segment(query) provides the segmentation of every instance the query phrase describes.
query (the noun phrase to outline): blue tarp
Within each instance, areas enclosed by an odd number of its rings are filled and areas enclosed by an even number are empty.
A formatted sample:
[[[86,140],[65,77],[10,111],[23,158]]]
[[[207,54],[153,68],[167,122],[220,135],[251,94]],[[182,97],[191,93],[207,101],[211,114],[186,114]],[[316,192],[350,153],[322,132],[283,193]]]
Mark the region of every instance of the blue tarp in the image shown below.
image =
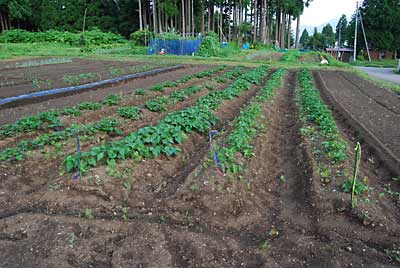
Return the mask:
[[[147,50],[147,55],[159,54],[163,48],[166,54],[185,55],[191,55],[192,53],[196,53],[199,48],[202,41],[202,38],[194,39],[169,40],[153,38],[155,39],[151,39],[150,43]]]

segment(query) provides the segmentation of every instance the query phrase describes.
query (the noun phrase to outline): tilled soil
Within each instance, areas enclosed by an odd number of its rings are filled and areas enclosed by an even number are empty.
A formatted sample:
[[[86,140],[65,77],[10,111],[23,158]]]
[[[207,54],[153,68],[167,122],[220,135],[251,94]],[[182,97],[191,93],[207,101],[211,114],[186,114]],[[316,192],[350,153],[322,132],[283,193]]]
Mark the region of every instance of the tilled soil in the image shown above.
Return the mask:
[[[1,70],[0,77],[0,98],[5,98],[48,89],[64,87],[74,85],[65,80],[67,76],[76,76],[82,74],[93,73],[95,77],[83,79],[79,79],[78,84],[82,84],[107,79],[124,74],[129,74],[133,72],[128,69],[131,67],[139,67],[144,64],[140,62],[124,61],[86,60],[88,59],[73,59],[73,62],[30,67]],[[155,69],[158,67],[157,63],[153,63]],[[122,73],[112,73],[114,71]]]
[[[303,62],[312,63],[318,63],[320,62],[320,58],[319,55],[306,53],[302,53],[301,58],[300,56],[299,61]]]
[[[85,91],[72,95],[48,100],[43,102],[25,105],[13,108],[2,109],[0,116],[0,124],[3,124],[13,122],[17,119],[25,116],[37,114],[39,112],[46,111],[52,109],[71,107],[85,101],[102,101],[107,95],[112,94],[129,93],[134,91],[138,88],[148,88],[159,83],[167,81],[173,81],[181,78],[189,74],[200,72],[211,68],[208,66],[193,66],[191,65],[184,68],[143,78],[136,79],[116,86],[105,87],[95,90]]]
[[[283,53],[275,52],[270,52],[272,53],[267,53],[257,56],[253,58],[252,59],[252,60],[256,60],[269,61],[274,62],[281,61],[285,53],[281,52]]]
[[[332,98],[342,106],[341,112],[345,113],[354,118],[360,126],[356,125],[356,128],[361,127],[358,131],[361,138],[372,138],[369,144],[377,150],[382,146],[385,152],[382,152],[380,157],[383,162],[387,161],[395,173],[400,173],[400,95],[384,88],[380,88],[365,80],[360,78],[353,74],[337,71],[320,71],[315,73],[317,84],[320,90],[327,93],[327,98]],[[374,141],[380,144],[371,144]]]
[[[266,126],[254,139],[256,157],[249,160],[241,160],[246,167],[241,177],[223,177],[216,173],[213,163],[208,160],[208,143],[206,135],[192,134],[181,146],[182,152],[179,156],[171,158],[162,157],[156,160],[147,160],[140,163],[126,162],[119,167],[132,167],[134,173],[127,176],[137,178],[132,183],[132,190],[124,189],[118,179],[107,176],[102,168],[96,170],[94,174],[75,183],[65,180],[56,185],[49,181],[49,185],[20,196],[7,196],[8,204],[0,212],[0,267],[182,267],[393,267],[397,264],[391,261],[385,250],[399,244],[400,218],[397,204],[387,197],[381,198],[377,204],[366,205],[353,212],[349,211],[349,195],[339,192],[339,181],[327,186],[322,185],[311,151],[313,146],[299,132],[298,112],[294,96],[296,84],[295,73],[290,72],[284,84],[273,101],[265,103],[259,123]],[[229,124],[257,93],[260,87],[255,86],[240,97],[224,103],[217,113],[222,122],[215,128],[222,131],[217,141],[222,142],[231,129]],[[376,168],[370,155],[363,157],[361,165],[362,175],[370,175],[370,186],[381,191],[380,179],[389,180],[390,174],[382,167]],[[353,138],[347,128],[338,121],[342,136],[352,147]],[[364,218],[366,209],[370,212],[370,218]],[[85,208],[93,209],[84,217]]]
[[[183,201],[175,195],[182,183],[173,186],[173,173],[169,175],[165,168],[180,170],[186,158],[193,155],[193,150],[198,153],[197,148],[207,147],[207,139],[198,135],[191,136],[183,145],[183,153],[177,158],[154,160],[149,160],[150,164],[146,163],[138,163],[140,169],[148,167],[148,172],[152,172],[156,176],[144,176],[134,183],[132,191],[124,190],[118,181],[110,182],[106,174],[99,174],[108,184],[102,185],[86,186],[80,183],[59,189],[43,187],[38,191],[16,198],[9,196],[9,201],[15,199],[16,211],[7,213],[1,212],[0,234],[0,248],[4,249],[1,254],[0,259],[5,260],[2,267],[51,267],[55,265],[63,267],[218,267],[234,267],[239,266],[258,267],[262,261],[259,256],[243,247],[242,243],[254,244],[252,236],[235,232],[231,233],[212,226],[208,226],[208,222],[196,217],[192,208],[182,209],[168,203],[174,199]],[[242,96],[226,103],[218,112],[223,122],[231,120],[238,115],[240,109],[257,91],[260,87],[254,87]],[[85,206],[91,207],[96,220],[87,220],[77,217]],[[126,216],[126,221],[121,220],[121,206],[130,206],[129,212]],[[137,195],[136,188],[143,188],[142,196],[152,196],[151,200],[144,197],[142,203]],[[15,220],[20,221],[25,227],[13,225],[17,229],[9,229],[10,223]],[[173,187],[161,187],[161,191],[156,189],[165,182]],[[22,236],[17,238],[18,234],[24,228]],[[182,173],[182,182],[186,179]],[[11,253],[18,248],[19,252]],[[201,165],[200,161],[194,164]]]

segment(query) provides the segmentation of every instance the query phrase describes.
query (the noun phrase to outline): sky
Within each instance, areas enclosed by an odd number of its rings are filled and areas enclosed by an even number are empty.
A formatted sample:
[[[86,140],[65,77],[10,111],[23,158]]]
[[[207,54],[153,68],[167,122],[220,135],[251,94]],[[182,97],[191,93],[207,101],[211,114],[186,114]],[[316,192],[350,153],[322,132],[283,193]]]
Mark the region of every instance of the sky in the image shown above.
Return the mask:
[[[357,0],[313,0],[308,8],[305,8],[303,15],[301,17],[301,24],[304,26],[319,26],[330,21],[334,19],[339,19],[343,13],[344,14],[347,15],[347,19],[350,20],[351,16],[354,12],[356,8],[356,4]],[[334,27],[337,25],[331,25]]]

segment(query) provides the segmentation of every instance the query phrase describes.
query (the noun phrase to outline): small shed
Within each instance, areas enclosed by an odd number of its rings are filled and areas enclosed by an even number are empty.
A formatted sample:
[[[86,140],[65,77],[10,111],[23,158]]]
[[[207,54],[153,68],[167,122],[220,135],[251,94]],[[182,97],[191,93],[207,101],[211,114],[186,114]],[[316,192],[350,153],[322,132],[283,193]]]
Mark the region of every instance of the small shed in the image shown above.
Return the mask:
[[[333,56],[335,58],[341,61],[346,62],[350,62],[351,59],[353,55],[353,49],[345,48],[326,48],[326,52]]]
[[[386,59],[391,60],[393,57],[394,53],[391,51],[385,50],[387,51],[371,50],[370,51],[371,59],[374,60],[382,60]]]

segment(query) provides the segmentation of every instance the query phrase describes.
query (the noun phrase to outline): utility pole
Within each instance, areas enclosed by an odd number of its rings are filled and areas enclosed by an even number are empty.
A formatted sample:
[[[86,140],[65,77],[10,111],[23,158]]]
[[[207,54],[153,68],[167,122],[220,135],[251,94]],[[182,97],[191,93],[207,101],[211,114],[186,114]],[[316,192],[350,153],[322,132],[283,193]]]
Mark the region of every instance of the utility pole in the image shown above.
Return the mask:
[[[356,57],[357,51],[356,53],[357,47],[357,34],[358,18],[358,2],[356,3],[356,7],[355,24],[355,30],[354,47],[353,60],[356,61]]]
[[[342,25],[339,25],[339,33],[338,46],[338,50],[336,59],[340,59],[338,58],[342,55],[338,55],[342,53],[340,52],[341,44],[341,31]]]
[[[359,12],[360,20],[361,25],[363,33],[365,43],[368,56],[369,62],[371,62],[371,59],[368,45],[367,40],[367,39],[363,23],[361,12]]]

